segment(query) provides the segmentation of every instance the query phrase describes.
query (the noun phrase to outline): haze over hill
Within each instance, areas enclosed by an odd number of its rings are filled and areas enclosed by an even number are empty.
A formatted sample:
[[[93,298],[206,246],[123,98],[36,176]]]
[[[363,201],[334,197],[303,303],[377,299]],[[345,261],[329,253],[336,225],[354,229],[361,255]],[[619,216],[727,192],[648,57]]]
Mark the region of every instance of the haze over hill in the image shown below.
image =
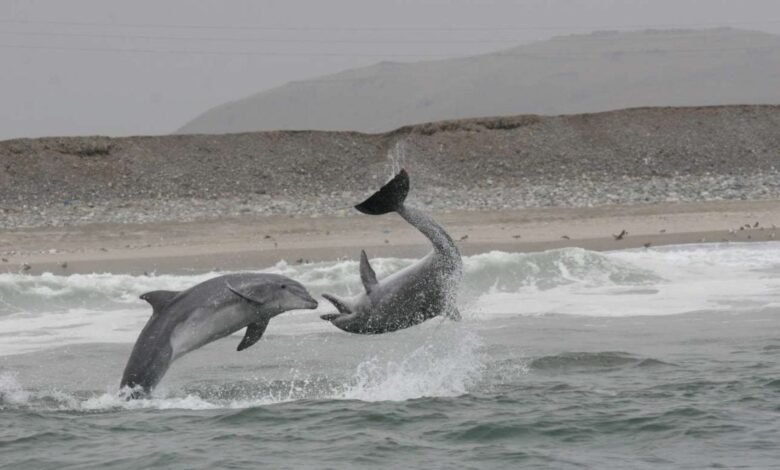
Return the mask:
[[[493,53],[463,58],[412,63],[387,62],[304,81],[294,82],[213,108],[184,125],[177,133],[223,133],[281,129],[354,130],[366,132],[383,132],[408,124],[455,118],[525,114],[570,114],[642,106],[689,106],[729,104],[778,104],[780,98],[780,36],[764,33],[727,28],[704,30],[677,30],[630,32],[606,32],[560,37]]]

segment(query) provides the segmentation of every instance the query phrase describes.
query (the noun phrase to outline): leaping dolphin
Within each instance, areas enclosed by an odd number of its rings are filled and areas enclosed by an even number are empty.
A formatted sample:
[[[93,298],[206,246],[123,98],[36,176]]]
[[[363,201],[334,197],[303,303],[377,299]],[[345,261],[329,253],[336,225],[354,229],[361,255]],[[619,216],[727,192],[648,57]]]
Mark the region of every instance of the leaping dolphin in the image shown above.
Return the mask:
[[[259,273],[241,273],[221,276],[206,281],[183,291],[151,291],[140,296],[153,306],[153,314],[139,335],[125,369],[120,386],[130,399],[149,394],[160,381],[173,361],[185,354],[246,327],[246,334],[236,350],[241,351],[253,345],[261,338],[271,318],[288,310],[316,308],[318,304],[301,284],[282,275]]]
[[[354,208],[365,214],[375,215],[396,212],[429,239],[434,248],[432,252],[412,265],[378,281],[365,252],[361,250],[360,273],[365,292],[351,299],[341,299],[331,294],[323,294],[337,309],[339,313],[322,315],[322,319],[347,332],[363,334],[376,334],[390,332],[416,325],[441,314],[454,319],[460,319],[456,306],[456,296],[462,277],[462,260],[458,249],[446,231],[428,215],[416,209],[404,206],[404,202],[409,190],[409,175],[403,168],[394,178],[366,200]]]

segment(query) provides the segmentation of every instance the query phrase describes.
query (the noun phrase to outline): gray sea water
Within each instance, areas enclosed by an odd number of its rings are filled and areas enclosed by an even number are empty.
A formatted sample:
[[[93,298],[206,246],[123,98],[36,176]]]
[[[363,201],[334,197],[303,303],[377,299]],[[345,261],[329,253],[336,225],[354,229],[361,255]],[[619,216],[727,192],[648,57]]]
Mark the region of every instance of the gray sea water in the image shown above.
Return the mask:
[[[700,245],[605,253],[568,249],[531,254],[493,252],[468,258],[460,303],[464,321],[433,320],[409,330],[378,336],[349,336],[317,318],[331,307],[277,316],[260,343],[238,354],[239,335],[209,345],[176,361],[151,400],[123,401],[115,392],[132,344],[151,311],[137,295],[151,289],[181,289],[214,275],[136,277],[107,274],[60,276],[0,275],[0,468],[339,468],[779,468],[780,454],[780,243]],[[360,288],[355,261],[268,267],[302,281],[313,292],[351,293]],[[373,261],[380,278],[411,260],[387,259]]]

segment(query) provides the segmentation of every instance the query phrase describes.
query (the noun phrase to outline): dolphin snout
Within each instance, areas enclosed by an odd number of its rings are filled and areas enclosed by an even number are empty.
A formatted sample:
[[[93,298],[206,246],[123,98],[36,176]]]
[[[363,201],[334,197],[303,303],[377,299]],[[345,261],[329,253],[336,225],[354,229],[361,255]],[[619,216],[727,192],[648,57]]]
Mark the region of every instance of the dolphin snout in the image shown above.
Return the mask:
[[[304,302],[304,309],[316,309],[318,306],[318,302],[313,298],[311,296],[308,292],[305,292],[300,295],[301,300]]]

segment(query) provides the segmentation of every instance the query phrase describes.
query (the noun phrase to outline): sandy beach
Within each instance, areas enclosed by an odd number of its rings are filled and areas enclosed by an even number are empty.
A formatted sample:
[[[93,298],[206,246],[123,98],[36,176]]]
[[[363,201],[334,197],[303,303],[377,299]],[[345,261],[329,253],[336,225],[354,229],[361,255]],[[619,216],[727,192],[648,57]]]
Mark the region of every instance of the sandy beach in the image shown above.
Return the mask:
[[[429,249],[426,239],[397,216],[370,217],[355,214],[347,216],[246,216],[204,221],[139,224],[104,224],[8,230],[0,234],[1,272],[57,273],[58,274],[104,272],[136,274],[151,273],[179,273],[263,268],[279,262],[296,263],[341,259],[356,259],[362,247],[373,257],[418,257]],[[663,245],[709,242],[744,242],[773,240],[780,225],[780,200],[662,204],[584,208],[544,208],[497,211],[452,211],[434,214],[459,244],[464,255],[490,251],[531,252],[571,246],[600,251]],[[628,233],[618,240],[614,238],[624,230]]]

